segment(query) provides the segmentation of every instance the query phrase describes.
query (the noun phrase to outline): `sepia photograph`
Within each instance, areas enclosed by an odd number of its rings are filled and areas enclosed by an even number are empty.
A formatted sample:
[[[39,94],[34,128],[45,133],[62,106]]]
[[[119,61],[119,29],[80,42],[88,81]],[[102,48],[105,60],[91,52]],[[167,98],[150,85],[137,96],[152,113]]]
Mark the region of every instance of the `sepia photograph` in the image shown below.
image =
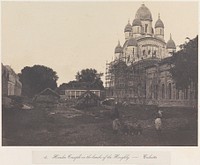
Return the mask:
[[[125,2],[111,1],[82,2],[52,1],[30,1],[26,2],[20,1],[3,1],[1,5],[1,78],[2,86],[1,90],[2,102],[2,146],[127,146],[131,147],[138,146],[198,146],[198,2],[180,1],[145,1],[129,1]]]

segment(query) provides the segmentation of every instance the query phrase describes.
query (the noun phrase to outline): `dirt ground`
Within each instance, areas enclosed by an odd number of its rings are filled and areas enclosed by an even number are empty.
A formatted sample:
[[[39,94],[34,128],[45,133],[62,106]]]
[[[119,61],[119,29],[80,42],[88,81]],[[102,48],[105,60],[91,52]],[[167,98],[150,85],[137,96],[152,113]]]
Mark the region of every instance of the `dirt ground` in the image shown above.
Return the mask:
[[[151,110],[131,107],[127,108],[120,108],[120,121],[122,126],[124,122],[128,121],[141,124],[143,131],[141,135],[125,135],[122,131],[115,135],[112,130],[112,112],[101,107],[91,108],[87,110],[79,110],[72,108],[62,106],[58,108],[46,109],[39,108],[30,110],[8,110],[4,109],[2,114],[3,128],[3,138],[2,145],[5,146],[197,146],[197,110],[178,108],[163,108],[162,131],[161,136],[157,135],[154,126],[154,120],[155,110]]]

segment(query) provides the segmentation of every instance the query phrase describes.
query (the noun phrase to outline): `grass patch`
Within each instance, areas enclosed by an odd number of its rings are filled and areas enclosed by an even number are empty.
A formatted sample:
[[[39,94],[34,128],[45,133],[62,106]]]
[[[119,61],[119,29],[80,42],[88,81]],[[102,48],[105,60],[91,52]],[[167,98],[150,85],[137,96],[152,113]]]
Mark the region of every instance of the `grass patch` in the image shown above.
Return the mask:
[[[197,145],[197,111],[191,109],[175,108],[163,108],[163,129],[162,136],[158,137],[154,129],[154,118],[156,111],[155,109],[148,109],[131,107],[121,108],[119,109],[120,116],[120,120],[122,123],[126,121],[139,122],[142,126],[143,130],[143,134],[138,136],[136,135],[127,135],[120,133],[114,136],[112,129],[112,111],[98,107],[80,111],[72,108],[64,107],[66,108],[48,110],[44,109],[22,110],[2,110],[3,124],[3,145],[6,146],[175,146],[185,146],[189,145],[193,146]]]

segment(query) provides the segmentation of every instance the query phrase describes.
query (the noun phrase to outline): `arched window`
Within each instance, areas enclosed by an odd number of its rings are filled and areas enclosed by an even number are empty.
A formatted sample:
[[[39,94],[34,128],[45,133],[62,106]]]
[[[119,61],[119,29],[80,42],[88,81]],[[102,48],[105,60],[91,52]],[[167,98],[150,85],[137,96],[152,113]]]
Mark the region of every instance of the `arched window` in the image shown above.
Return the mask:
[[[130,55],[128,55],[127,60],[128,63],[130,60]]]
[[[160,34],[162,34],[162,29],[160,29]]]
[[[137,33],[139,33],[139,27],[137,27]]]
[[[187,87],[184,91],[184,99],[188,99],[188,90]]]
[[[145,33],[147,33],[148,24],[145,24]]]
[[[176,92],[176,99],[179,99],[179,89],[177,89]]]
[[[138,84],[137,89],[138,96],[141,96],[141,84]]]
[[[143,50],[143,57],[145,54],[145,50]]]
[[[114,93],[112,89],[111,92],[111,96],[114,96]]]
[[[157,99],[158,97],[158,85],[155,85],[154,92],[154,98]]]
[[[156,50],[154,50],[153,54],[156,58]]]
[[[152,83],[149,87],[150,98],[152,98],[152,90],[153,92],[152,87]]]
[[[170,84],[169,82],[168,89],[168,98],[171,99],[172,97],[171,98],[172,92],[171,82]]]
[[[162,99],[165,99],[165,87],[163,83],[162,86]]]

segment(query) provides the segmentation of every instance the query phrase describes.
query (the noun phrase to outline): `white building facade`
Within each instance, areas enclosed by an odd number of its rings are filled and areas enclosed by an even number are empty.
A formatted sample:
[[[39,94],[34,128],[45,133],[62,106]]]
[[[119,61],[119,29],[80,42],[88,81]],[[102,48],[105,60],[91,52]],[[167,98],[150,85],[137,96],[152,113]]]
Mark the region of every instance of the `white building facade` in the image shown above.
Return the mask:
[[[122,47],[119,41],[114,51],[114,60],[106,64],[106,79],[105,83],[106,93],[106,97],[115,98],[116,100],[129,102],[135,104],[145,104],[150,105],[154,104],[160,106],[182,106],[189,107],[196,106],[197,100],[197,93],[192,84],[184,91],[177,91],[176,84],[172,78],[170,71],[172,53],[176,51],[176,45],[172,38],[171,33],[167,42],[164,40],[165,30],[164,24],[159,13],[155,24],[153,24],[153,19],[150,11],[143,3],[136,12],[135,17],[132,22],[132,25],[129,20],[124,29],[125,42]]]
[[[132,63],[145,59],[153,57],[156,57],[161,59],[165,58],[169,56],[171,52],[176,51],[176,47],[175,43],[172,39],[171,35],[170,34],[170,38],[167,43],[165,42],[164,37],[164,28],[165,30],[164,24],[160,17],[160,14],[158,14],[158,18],[154,26],[152,22],[153,21],[151,12],[150,11],[143,3],[139,9],[138,9],[131,25],[129,20],[124,30],[125,40],[125,41],[122,47],[118,41],[118,43],[117,47],[115,49],[115,60],[119,59],[124,61],[129,65]]]

